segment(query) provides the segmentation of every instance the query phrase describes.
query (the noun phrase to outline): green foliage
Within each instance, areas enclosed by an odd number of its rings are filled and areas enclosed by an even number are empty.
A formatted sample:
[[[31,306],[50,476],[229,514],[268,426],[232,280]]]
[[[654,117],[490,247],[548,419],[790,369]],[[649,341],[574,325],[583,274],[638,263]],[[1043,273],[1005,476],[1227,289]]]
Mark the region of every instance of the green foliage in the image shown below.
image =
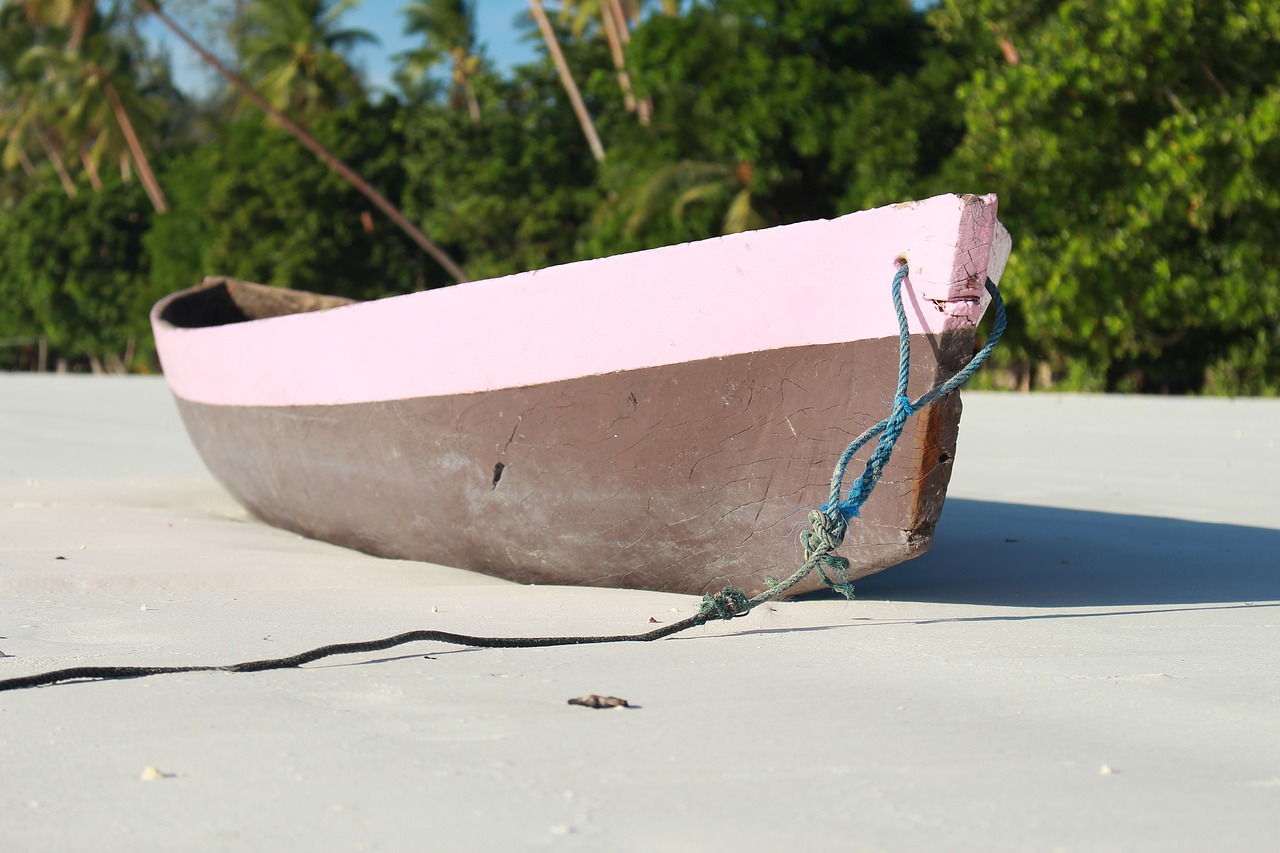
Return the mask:
[[[204,199],[192,198],[200,207],[198,217],[207,230],[204,272],[230,275],[243,279],[362,298],[372,298],[441,283],[435,266],[361,195],[285,133],[255,121],[245,121],[229,127],[223,144],[208,146],[184,164],[194,173],[183,179],[196,192],[206,180],[208,189]],[[382,104],[355,103],[317,119],[311,129],[318,139],[396,202],[405,182],[403,143],[396,127],[399,106],[391,100]]]
[[[474,122],[480,119],[480,106],[475,96],[474,81],[483,64],[480,56],[475,55],[477,0],[406,0],[401,10],[405,19],[404,34],[422,38],[421,46],[397,56],[402,65],[401,84],[410,94],[419,91],[431,70],[447,60],[450,64],[450,105],[457,109],[466,107]],[[435,88],[428,82],[427,90]]]
[[[612,203],[600,212],[587,239],[593,250],[646,247],[733,230],[732,223],[776,224],[830,216],[920,194],[959,135],[957,112],[945,106],[960,66],[935,41],[922,16],[907,4],[863,0],[839,3],[828,0],[725,0],[693,6],[684,16],[651,18],[636,32],[630,54],[637,93],[652,98],[655,112],[652,128],[637,128],[615,109],[603,132],[610,150],[602,178]],[[662,188],[667,189],[665,216],[659,212]],[[598,80],[592,92],[605,94]]]
[[[472,277],[487,277],[542,267],[574,259],[577,231],[599,201],[593,163],[578,126],[549,67],[519,68],[510,82],[486,74],[477,80],[481,100],[488,105],[478,123],[456,110],[423,106],[404,114],[405,212],[457,256]]]
[[[143,241],[148,260],[149,281],[154,293],[164,294],[196,285],[209,271],[209,253],[213,231],[209,228],[204,209],[213,184],[218,149],[211,145],[169,151],[158,165],[160,180],[166,188],[171,207],[165,215],[155,217]]]
[[[69,358],[121,356],[149,337],[148,314],[150,305],[162,294],[148,287],[146,255],[141,244],[153,214],[144,192],[136,184],[125,186],[118,177],[107,177],[103,191],[68,197],[55,185],[33,192],[0,219],[0,303],[6,307],[0,315],[0,337],[46,335],[52,357]]]
[[[247,5],[244,28],[244,58],[247,76],[275,107],[297,116],[311,116],[361,97],[363,93],[358,78],[345,54],[357,45],[377,42],[373,35],[361,29],[343,28],[338,24],[341,17],[357,0],[254,0]]]
[[[1083,366],[1108,390],[1262,390],[1275,389],[1280,309],[1280,115],[1280,8],[1273,4],[1150,0],[1044,3],[992,0],[977,4],[953,0],[936,17],[946,34],[971,41],[975,53],[988,57],[960,90],[968,133],[946,170],[951,182],[999,189],[1004,216],[1017,242],[1005,286],[1018,312],[1003,360],[1043,361],[1053,377],[1069,379]],[[1002,57],[999,38],[1015,47],[1017,65]]]

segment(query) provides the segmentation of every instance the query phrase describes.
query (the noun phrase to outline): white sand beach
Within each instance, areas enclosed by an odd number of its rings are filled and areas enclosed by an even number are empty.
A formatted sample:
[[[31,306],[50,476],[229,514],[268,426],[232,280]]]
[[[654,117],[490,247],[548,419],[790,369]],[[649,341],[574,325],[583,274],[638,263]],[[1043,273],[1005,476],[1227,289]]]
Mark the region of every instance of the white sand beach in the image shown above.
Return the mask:
[[[0,851],[453,850],[711,851],[718,850],[1275,850],[1280,817],[1280,401],[967,393],[952,490],[931,552],[859,583],[855,602],[832,596],[778,603],[656,643],[483,651],[427,643],[258,674],[194,673],[0,692]],[[210,478],[190,445],[163,379],[0,375],[0,679],[75,665],[220,665],[427,628],[490,636],[634,633],[695,612],[696,598],[650,592],[521,586],[450,568],[376,558],[305,539],[255,522]],[[596,710],[566,703],[591,693],[626,698],[633,708]]]

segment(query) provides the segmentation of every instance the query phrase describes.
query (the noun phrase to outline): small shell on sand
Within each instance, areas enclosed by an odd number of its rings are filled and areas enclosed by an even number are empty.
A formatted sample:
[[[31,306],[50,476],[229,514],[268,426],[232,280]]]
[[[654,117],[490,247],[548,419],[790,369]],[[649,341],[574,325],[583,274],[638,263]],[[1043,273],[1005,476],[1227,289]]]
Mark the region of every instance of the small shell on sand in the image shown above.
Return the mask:
[[[587,696],[572,698],[568,700],[568,704],[577,705],[593,708],[625,708],[630,707],[627,700],[616,697],[592,694]]]
[[[153,766],[146,766],[139,777],[143,781],[152,781],[164,779],[172,777],[174,774],[165,772]]]

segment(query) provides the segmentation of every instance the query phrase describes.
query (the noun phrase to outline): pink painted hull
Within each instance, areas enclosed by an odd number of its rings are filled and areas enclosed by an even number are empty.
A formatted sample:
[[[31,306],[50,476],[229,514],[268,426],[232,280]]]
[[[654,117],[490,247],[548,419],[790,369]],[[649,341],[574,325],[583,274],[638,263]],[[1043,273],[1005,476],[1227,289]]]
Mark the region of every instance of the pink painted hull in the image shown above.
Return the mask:
[[[999,278],[1010,246],[992,198],[946,196],[863,213],[576,264],[368,303],[352,303],[218,280],[161,301],[152,316],[163,367],[196,443],[213,473],[257,515],[275,524],[374,553],[444,562],[526,581],[634,586],[699,592],[731,582],[758,589],[766,576],[786,573],[799,555],[790,526],[823,500],[830,467],[850,436],[881,417],[892,394],[898,330],[887,290],[900,258],[911,268],[904,294],[913,342],[914,391],[921,392],[958,369],[972,353],[973,329],[986,306],[985,280]],[[942,506],[960,407],[951,398],[914,417],[882,488],[844,548],[861,575],[924,551]]]

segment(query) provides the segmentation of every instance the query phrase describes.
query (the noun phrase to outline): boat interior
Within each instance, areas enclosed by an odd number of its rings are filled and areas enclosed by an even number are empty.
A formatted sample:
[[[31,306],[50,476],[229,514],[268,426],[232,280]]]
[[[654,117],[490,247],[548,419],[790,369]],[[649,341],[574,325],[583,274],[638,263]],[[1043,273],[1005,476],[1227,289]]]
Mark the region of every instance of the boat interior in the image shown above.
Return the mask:
[[[177,328],[198,328],[225,325],[292,314],[313,312],[350,304],[355,301],[344,297],[331,296],[246,282],[224,277],[209,277],[197,287],[174,294],[160,306],[159,315],[161,320]]]

